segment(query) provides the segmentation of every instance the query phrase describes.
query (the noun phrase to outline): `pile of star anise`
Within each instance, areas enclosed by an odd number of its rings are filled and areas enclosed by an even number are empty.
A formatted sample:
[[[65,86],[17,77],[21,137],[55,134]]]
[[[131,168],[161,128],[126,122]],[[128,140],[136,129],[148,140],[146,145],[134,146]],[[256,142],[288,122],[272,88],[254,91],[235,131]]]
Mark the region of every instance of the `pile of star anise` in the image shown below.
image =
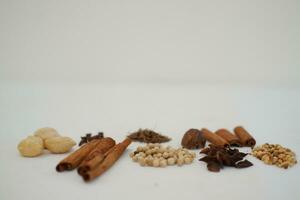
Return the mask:
[[[202,161],[207,163],[207,169],[210,171],[214,172],[218,172],[225,166],[229,166],[237,168],[244,168],[252,166],[253,164],[249,161],[243,158],[248,154],[239,151],[238,149],[234,149],[221,147],[213,145],[210,144],[209,147],[202,149],[200,153],[205,154],[207,155],[198,160]]]

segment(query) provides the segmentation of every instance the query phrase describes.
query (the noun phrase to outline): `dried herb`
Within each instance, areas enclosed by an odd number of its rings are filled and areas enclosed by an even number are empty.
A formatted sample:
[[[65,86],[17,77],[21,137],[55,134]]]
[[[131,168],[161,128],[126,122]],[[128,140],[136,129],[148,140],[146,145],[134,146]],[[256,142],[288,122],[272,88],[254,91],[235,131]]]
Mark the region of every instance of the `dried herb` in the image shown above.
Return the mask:
[[[232,149],[228,147],[223,147],[217,146],[210,144],[209,147],[205,148],[200,151],[200,153],[205,154],[207,155],[198,160],[202,161],[207,163],[207,169],[210,171],[215,172],[219,172],[222,167],[223,169],[223,166],[231,166],[237,168],[244,168],[249,167],[253,165],[250,161],[246,160],[244,160],[244,158],[247,154],[239,151],[238,149]]]
[[[200,130],[196,129],[189,129],[184,135],[182,139],[181,144],[182,146],[188,149],[196,149],[203,148],[205,147],[206,139],[202,136],[202,132]]]
[[[139,129],[139,130],[135,132],[130,134],[128,137],[134,141],[136,141],[148,143],[162,143],[167,142],[171,140],[169,137],[162,135],[152,130],[148,129]]]
[[[99,132],[96,136],[95,134],[93,137],[91,133],[87,133],[86,136],[81,137],[81,141],[79,142],[79,146],[80,146],[91,141],[95,139],[102,139],[104,136],[103,132]]]

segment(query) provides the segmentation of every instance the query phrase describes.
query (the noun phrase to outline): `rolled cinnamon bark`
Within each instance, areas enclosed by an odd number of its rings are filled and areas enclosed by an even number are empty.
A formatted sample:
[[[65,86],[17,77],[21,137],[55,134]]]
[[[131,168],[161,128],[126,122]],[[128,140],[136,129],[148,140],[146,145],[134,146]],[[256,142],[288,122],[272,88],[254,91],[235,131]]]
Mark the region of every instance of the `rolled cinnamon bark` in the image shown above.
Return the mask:
[[[79,149],[72,153],[64,159],[56,166],[56,170],[59,172],[65,171],[68,170],[72,170],[79,166],[80,164],[84,159],[97,145],[100,141],[102,139],[96,139],[80,147]]]
[[[241,126],[237,126],[239,127],[234,128],[234,132],[235,134],[239,139],[243,146],[254,147],[256,143],[255,139]]]
[[[230,146],[239,147],[241,147],[241,143],[236,135],[235,135],[231,133],[226,129],[220,129],[215,132],[215,134],[216,134],[221,137],[228,142]]]
[[[227,147],[229,146],[228,142],[221,137],[216,134],[215,134],[209,130],[205,128],[204,127],[201,131],[204,138],[210,142],[211,143],[217,146]]]
[[[114,146],[115,146],[115,141],[111,138],[108,137],[108,138],[101,139],[101,140],[98,144],[88,155],[82,162],[78,168],[78,173],[81,174],[85,173],[85,172],[94,168],[103,161],[105,157],[105,153]]]
[[[93,169],[82,174],[81,174],[84,180],[86,181],[90,181],[99,176],[102,174],[114,164],[121,156],[125,150],[130,144],[131,143],[131,139],[127,138],[122,142],[120,143],[113,147],[113,148],[110,152],[105,158],[102,162]]]

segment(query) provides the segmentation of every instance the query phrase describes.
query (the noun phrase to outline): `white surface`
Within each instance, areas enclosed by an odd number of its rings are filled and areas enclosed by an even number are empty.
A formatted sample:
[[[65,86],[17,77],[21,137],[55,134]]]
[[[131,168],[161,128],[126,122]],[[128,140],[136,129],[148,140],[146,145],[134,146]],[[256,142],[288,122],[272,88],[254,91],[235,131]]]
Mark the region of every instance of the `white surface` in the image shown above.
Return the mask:
[[[187,129],[206,127],[210,129],[225,128],[231,129],[237,125],[244,125],[255,137],[258,143],[279,143],[300,153],[299,119],[300,111],[300,55],[299,47],[300,1],[288,0],[215,1],[195,0],[184,1],[174,0],[144,1],[140,0],[92,1],[0,0],[0,129],[0,200],[109,199],[153,200],[158,199],[240,199],[244,200],[263,199],[280,200],[285,199],[300,200],[299,183],[299,165],[287,170],[265,165],[254,158],[248,157],[255,165],[251,168],[239,170],[227,168],[217,174],[208,172],[204,163],[196,161],[191,165],[182,167],[169,167],[165,169],[143,168],[130,160],[128,154],[136,145],[131,145],[125,155],[105,174],[89,184],[84,183],[76,172],[58,173],[54,170],[55,166],[65,155],[46,154],[40,157],[31,159],[20,157],[16,149],[18,142],[38,128],[46,126],[56,127],[61,133],[78,140],[84,133],[102,131],[120,141],[130,132],[140,128],[151,128],[172,137],[172,145],[179,146],[181,137]]]
[[[122,81],[131,82],[190,83],[233,83],[238,84],[246,82],[254,84],[258,83],[276,85],[299,85],[300,45],[299,35],[300,31],[300,1],[294,0],[184,0],[155,0],[151,1],[137,0],[91,0],[87,1],[77,0],[0,0],[0,79],[30,81],[34,80],[47,81],[115,82]]]
[[[152,128],[172,137],[171,146],[178,146],[182,136],[187,129],[206,127],[213,130],[224,127],[230,129],[237,125],[243,125],[254,135],[259,145],[266,142],[273,143],[279,143],[292,149],[298,154],[300,153],[299,120],[300,111],[299,106],[300,96],[299,89],[277,88],[261,88],[251,87],[183,85],[179,86],[155,85],[99,85],[79,84],[75,85],[19,84],[10,84],[6,83],[0,85],[0,103],[1,107],[0,118],[1,124],[0,157],[1,163],[0,178],[0,199],[7,200],[21,199],[25,200],[96,199],[152,199],[172,199],[176,200],[189,199],[242,199],[246,200],[261,199],[280,200],[284,199],[295,200],[300,198],[299,185],[299,164],[288,170],[279,169],[273,166],[268,166],[250,156],[247,158],[254,163],[253,167],[241,170],[226,168],[219,173],[208,172],[205,164],[196,160],[191,165],[180,167],[168,167],[164,169],[141,167],[130,160],[127,154],[135,148],[136,144],[131,145],[122,158],[106,173],[92,182],[87,184],[74,172],[59,173],[55,172],[55,165],[66,155],[58,155],[46,154],[36,158],[24,158],[19,155],[16,149],[18,142],[36,129],[45,126],[55,127],[63,134],[78,140],[80,136],[88,132],[104,131],[107,136],[111,136],[120,142],[126,134],[139,128]]]

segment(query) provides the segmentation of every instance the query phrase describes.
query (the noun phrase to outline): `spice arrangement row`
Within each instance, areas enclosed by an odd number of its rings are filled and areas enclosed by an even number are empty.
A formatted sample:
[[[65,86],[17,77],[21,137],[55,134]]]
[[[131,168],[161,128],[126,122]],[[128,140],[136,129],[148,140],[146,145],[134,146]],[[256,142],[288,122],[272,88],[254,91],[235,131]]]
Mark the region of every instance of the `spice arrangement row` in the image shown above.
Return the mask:
[[[90,181],[101,175],[117,162],[119,158],[123,155],[128,146],[133,142],[137,142],[146,143],[146,145],[137,147],[135,151],[129,153],[130,158],[141,166],[146,167],[151,167],[164,168],[168,166],[180,166],[193,163],[196,154],[193,150],[199,149],[202,156],[199,161],[206,163],[208,170],[212,172],[218,172],[225,167],[244,168],[254,166],[251,162],[246,159],[248,154],[240,151],[242,147],[250,147],[252,150],[251,155],[261,160],[266,164],[273,165],[286,169],[293,166],[297,163],[296,155],[293,151],[278,144],[270,144],[266,143],[260,146],[256,146],[256,140],[242,125],[234,128],[232,132],[226,129],[220,129],[213,132],[205,128],[201,129],[189,129],[183,136],[181,142],[181,147],[164,146],[162,143],[170,142],[171,138],[149,129],[140,129],[128,135],[122,142],[118,143],[112,138],[106,136],[101,132],[95,135],[89,133],[82,137],[76,150],[72,152],[65,158],[58,163],[56,167],[57,172],[77,170],[78,175],[82,177],[84,181]],[[37,130],[31,135],[19,142],[18,149],[21,156],[28,157],[36,157],[42,155],[45,150],[55,154],[69,153],[76,143],[71,137],[61,136],[55,128],[45,127]]]

